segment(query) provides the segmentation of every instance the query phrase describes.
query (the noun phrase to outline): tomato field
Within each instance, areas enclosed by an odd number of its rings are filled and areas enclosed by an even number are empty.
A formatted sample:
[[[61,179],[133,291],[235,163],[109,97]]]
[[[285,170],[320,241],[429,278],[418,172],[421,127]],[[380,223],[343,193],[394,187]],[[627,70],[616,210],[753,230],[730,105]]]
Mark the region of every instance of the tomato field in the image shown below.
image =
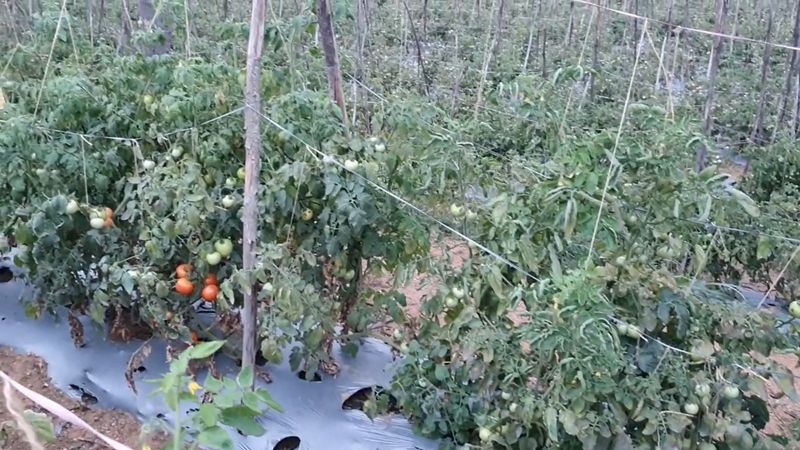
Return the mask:
[[[83,317],[127,341],[164,340],[174,352],[158,387],[170,409],[205,392],[191,429],[167,426],[165,448],[235,448],[227,426],[244,435],[264,432],[253,418],[283,410],[265,387],[253,388],[255,372],[265,376],[285,359],[304,376],[334,379],[342,369],[333,349],[355,358],[366,339],[382,341],[402,363],[385,389],[373,390],[361,409],[372,419],[398,414],[445,449],[787,449],[800,447],[800,426],[769,427],[776,397],[797,401],[795,373],[775,357],[798,354],[800,294],[800,5],[791,0],[667,0],[501,0],[466,2],[339,0],[304,2],[154,1],[0,1],[0,244],[37,294],[23,302],[31,321],[66,311],[76,346],[82,345]],[[241,372],[198,379],[195,362],[213,366],[214,355],[239,362]]]

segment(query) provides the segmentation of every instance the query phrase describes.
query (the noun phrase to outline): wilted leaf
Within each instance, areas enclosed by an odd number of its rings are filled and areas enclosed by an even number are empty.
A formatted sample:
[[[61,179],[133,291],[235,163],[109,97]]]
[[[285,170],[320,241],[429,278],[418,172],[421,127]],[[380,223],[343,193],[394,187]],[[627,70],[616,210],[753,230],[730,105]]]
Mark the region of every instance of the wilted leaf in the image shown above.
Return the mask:
[[[566,207],[564,214],[563,232],[566,240],[568,241],[570,240],[575,228],[577,220],[577,205],[574,198],[570,198],[567,202]]]
[[[557,411],[552,407],[548,407],[545,411],[545,423],[547,427],[548,437],[551,442],[558,442]]]
[[[772,373],[772,375],[777,385],[781,390],[784,393],[791,399],[797,402],[799,398],[794,386],[794,377],[791,373],[779,372],[777,371]]]

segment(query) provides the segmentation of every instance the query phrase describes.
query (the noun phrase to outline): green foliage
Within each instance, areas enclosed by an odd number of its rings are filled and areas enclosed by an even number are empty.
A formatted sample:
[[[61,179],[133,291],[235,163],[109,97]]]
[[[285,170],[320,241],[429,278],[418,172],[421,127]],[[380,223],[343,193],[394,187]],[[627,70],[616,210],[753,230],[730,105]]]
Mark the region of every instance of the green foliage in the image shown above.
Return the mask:
[[[259,436],[264,434],[265,430],[256,419],[268,408],[282,413],[282,408],[274,401],[266,389],[253,387],[254,374],[252,368],[243,368],[235,379],[226,377],[219,379],[209,375],[203,385],[198,384],[188,373],[189,365],[193,360],[201,360],[211,357],[224,345],[224,341],[210,341],[191,346],[178,355],[170,364],[169,372],[157,381],[159,388],[153,393],[163,396],[167,405],[174,413],[173,439],[168,448],[176,450],[184,448],[184,441],[191,440],[203,448],[222,450],[235,449],[233,440],[223,426],[248,435]],[[183,427],[180,422],[181,414],[187,406],[196,409],[196,413],[191,416],[191,428]]]
[[[186,39],[186,52],[147,57],[116,53],[106,32],[90,44],[82,28],[60,26],[46,78],[43,63],[31,55],[48,55],[59,16],[51,4],[31,21],[28,42],[11,50],[1,76],[5,104],[0,110],[0,157],[8,168],[0,173],[0,231],[17,243],[17,259],[41,294],[28,308],[35,315],[62,305],[104,324],[110,312],[127,308],[157,335],[187,341],[233,330],[205,329],[196,318],[198,298],[206,276],[216,274],[221,292],[213,306],[221,318],[234,317],[244,291],[256,285],[260,304],[259,350],[269,363],[279,364],[288,345],[292,370],[336,372],[330,351],[336,339],[354,354],[362,337],[376,336],[392,343],[406,358],[390,389],[402,410],[425,435],[443,439],[443,446],[520,449],[771,448],[773,439],[762,432],[769,415],[765,382],[772,381],[791,397],[793,376],[767,359],[776,351],[792,351],[797,333],[780,334],[774,317],[746,306],[728,287],[747,280],[769,284],[786,267],[774,290],[787,299],[798,294],[797,262],[786,265],[797,245],[781,237],[797,233],[797,144],[776,132],[776,143],[754,149],[753,174],[734,187],[716,165],[697,173],[693,165],[696,149],[726,141],[720,136],[703,136],[698,118],[705,97],[691,95],[700,83],[685,76],[678,93],[636,84],[621,128],[619,99],[625,98],[632,56],[629,22],[611,21],[591,70],[571,35],[555,45],[547,30],[562,36],[561,24],[535,23],[535,46],[522,71],[518,45],[508,45],[490,61],[490,74],[481,74],[489,27],[476,14],[430,7],[419,31],[432,95],[423,97],[417,58],[398,49],[407,41],[404,23],[417,12],[395,11],[369,24],[369,41],[362,64],[343,51],[342,70],[365,84],[347,127],[329,97],[311,4],[278,5],[267,26],[262,74],[263,150],[258,196],[259,242],[255,269],[241,269],[244,144],[241,119],[246,11],[220,22],[202,14],[186,31],[182,3],[165,3],[162,18],[175,29],[173,48]],[[187,390],[200,389],[212,397],[192,415],[193,435],[176,426],[176,444],[188,437],[201,447],[227,449],[234,445],[220,423],[250,435],[264,433],[256,418],[265,408],[280,409],[265,390],[250,390],[252,371],[189,388],[188,363],[221,352],[239,354],[234,339],[197,344],[177,358],[159,386],[173,409],[198,398]],[[430,256],[451,242],[431,230],[434,222],[374,186],[388,190],[484,245],[494,256],[470,246],[462,266]],[[754,105],[723,109],[715,117],[732,139],[747,136]],[[415,317],[399,287],[414,276],[438,280]],[[353,3],[336,3],[335,20],[340,49],[355,47]],[[706,70],[705,46],[682,36],[681,69],[688,74]],[[719,85],[729,92],[757,92],[756,70],[740,75],[722,71]],[[531,24],[510,5],[508,40],[532,43]],[[161,31],[137,27],[122,48],[145,49],[166,39]],[[175,293],[175,269],[189,262],[192,295]],[[667,81],[660,64],[644,59],[638,68],[641,79]],[[392,341],[375,330],[389,318],[399,328]],[[390,288],[373,287],[369,278],[388,273],[396,278]],[[230,255],[208,258],[226,238],[234,244]],[[730,54],[753,60],[753,48],[739,44]],[[365,408],[371,416],[390,403],[381,396]],[[84,16],[83,5],[70,5],[70,24]],[[714,16],[707,4],[692,11],[702,21]],[[672,45],[670,30],[650,30]],[[113,226],[107,226],[104,207],[113,208]],[[457,33],[455,53],[448,39]],[[481,88],[483,104],[473,104]]]

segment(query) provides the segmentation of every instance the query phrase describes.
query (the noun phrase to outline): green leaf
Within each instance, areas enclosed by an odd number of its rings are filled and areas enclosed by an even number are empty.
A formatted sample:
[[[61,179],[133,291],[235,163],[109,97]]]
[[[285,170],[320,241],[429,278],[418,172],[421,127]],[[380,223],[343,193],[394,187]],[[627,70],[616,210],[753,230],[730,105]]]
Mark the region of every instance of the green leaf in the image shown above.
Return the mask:
[[[223,383],[220,380],[210,375],[206,379],[204,385],[204,389],[209,392],[213,393],[217,393],[221,391],[223,387]]]
[[[19,225],[15,231],[15,238],[18,244],[26,245],[31,246],[34,242],[34,236],[31,230],[25,225]]]
[[[577,418],[573,412],[567,409],[562,412],[559,417],[559,420],[563,426],[566,433],[573,436],[577,436],[581,431],[577,425]]]
[[[552,276],[558,278],[562,277],[562,270],[560,262],[558,258],[557,251],[553,245],[548,245],[549,254],[551,262],[551,266]]]
[[[757,251],[756,255],[759,260],[765,259],[771,255],[775,247],[775,241],[771,238],[762,235],[758,237],[757,246]]]
[[[260,405],[260,399],[253,391],[248,391],[243,393],[242,403],[246,406],[254,410],[261,410]]]
[[[250,389],[253,385],[254,379],[254,375],[253,368],[250,366],[246,367],[243,367],[237,377],[237,383],[243,388]]]
[[[24,419],[30,424],[38,438],[46,442],[55,442],[55,433],[54,426],[51,420],[46,414],[28,410],[24,410]]]
[[[557,415],[557,411],[552,407],[548,407],[545,411],[545,423],[547,427],[548,437],[551,442],[558,442],[558,432]]]
[[[264,434],[265,430],[255,419],[260,413],[246,406],[240,405],[226,408],[221,411],[221,422],[236,429],[246,435],[259,437]]]
[[[187,349],[189,359],[203,359],[209,357],[215,353],[224,345],[225,341],[223,340],[215,340],[217,341],[212,341],[200,343],[194,346]]]
[[[195,417],[203,423],[207,427],[211,427],[216,425],[219,420],[220,412],[218,407],[211,403],[205,403],[200,405]]]
[[[706,265],[707,261],[707,255],[703,247],[696,243],[694,246],[695,259],[694,263],[695,267],[695,273],[699,275],[704,269]]]
[[[261,401],[274,410],[278,412],[284,412],[284,410],[273,398],[266,389],[259,389],[255,391],[255,393]]]
[[[760,212],[758,206],[755,201],[743,192],[737,189],[733,188],[728,188],[728,193],[732,195],[739,205],[744,209],[746,213],[753,217],[760,217]]]
[[[502,274],[497,266],[491,266],[490,271],[487,277],[487,281],[492,288],[494,292],[497,296],[502,298],[504,296],[503,289],[503,278]]]
[[[440,365],[436,365],[434,372],[434,376],[437,380],[442,381],[446,380],[447,379],[449,375],[448,371],[444,366]]]
[[[230,450],[234,448],[234,443],[233,441],[225,430],[218,426],[213,426],[206,429],[199,433],[197,437],[197,442],[200,447],[218,450]]]

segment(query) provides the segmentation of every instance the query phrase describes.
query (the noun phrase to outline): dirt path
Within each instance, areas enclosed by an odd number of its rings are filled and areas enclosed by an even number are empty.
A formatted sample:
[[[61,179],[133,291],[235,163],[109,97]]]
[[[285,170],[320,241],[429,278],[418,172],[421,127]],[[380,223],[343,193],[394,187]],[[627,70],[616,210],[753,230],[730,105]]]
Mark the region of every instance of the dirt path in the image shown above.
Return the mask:
[[[136,418],[124,412],[113,410],[88,409],[53,385],[48,375],[46,363],[38,356],[18,354],[6,347],[0,347],[0,368],[12,378],[21,384],[57,402],[77,415],[100,432],[137,450],[142,448],[140,437],[142,426]],[[90,433],[54,417],[56,442],[45,445],[45,450],[99,450],[108,448]],[[12,431],[5,441],[0,437],[0,450],[26,450],[31,449],[20,433]],[[164,436],[155,436],[146,441],[153,449],[160,448]],[[12,419],[3,402],[0,408],[0,424]],[[24,404],[24,408],[41,411],[17,393],[16,399]]]

